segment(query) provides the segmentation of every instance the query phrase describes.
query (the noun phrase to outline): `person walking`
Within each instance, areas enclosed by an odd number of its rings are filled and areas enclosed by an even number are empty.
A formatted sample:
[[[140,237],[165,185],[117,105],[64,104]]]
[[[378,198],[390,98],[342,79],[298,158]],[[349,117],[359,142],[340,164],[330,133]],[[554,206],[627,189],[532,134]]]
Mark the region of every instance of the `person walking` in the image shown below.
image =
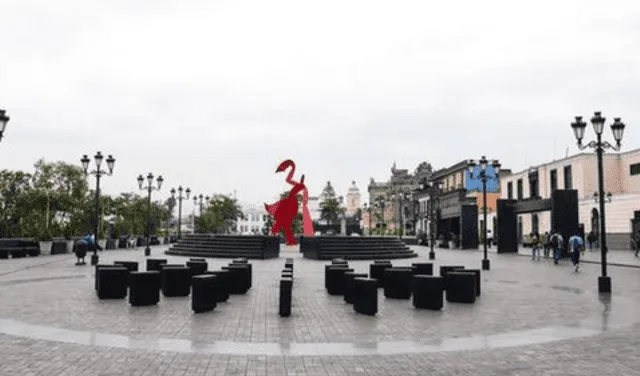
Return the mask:
[[[593,251],[593,246],[596,239],[595,233],[594,233],[592,229],[587,236],[587,239],[590,251]]]
[[[583,250],[584,244],[583,240],[578,233],[569,238],[569,245],[571,252],[572,261],[576,272],[580,271],[579,270],[580,255]]]
[[[554,264],[558,265],[561,254],[564,247],[564,243],[563,242],[564,240],[562,236],[559,232],[555,232],[552,236],[551,234],[551,240],[550,240],[554,254],[553,253],[554,260]]]
[[[530,234],[532,249],[532,260],[536,260],[536,254],[538,261],[540,258],[540,240],[538,235],[539,234],[531,232]]]
[[[632,249],[634,252],[635,257],[639,257],[638,256],[640,252],[640,232],[636,235],[632,235],[630,240],[630,244]]]
[[[543,240],[544,254],[544,258],[547,259],[549,258],[550,242],[550,235],[548,231],[545,231]]]

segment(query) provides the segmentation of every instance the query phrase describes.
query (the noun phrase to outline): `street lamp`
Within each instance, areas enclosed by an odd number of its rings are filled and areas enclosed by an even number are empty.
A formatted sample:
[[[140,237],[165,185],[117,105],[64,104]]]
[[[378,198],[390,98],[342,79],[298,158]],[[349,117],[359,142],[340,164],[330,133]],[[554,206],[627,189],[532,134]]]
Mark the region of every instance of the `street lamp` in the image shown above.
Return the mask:
[[[476,166],[480,165],[480,170],[476,176],[482,181],[483,199],[483,239],[484,257],[482,261],[482,270],[490,270],[490,260],[488,259],[487,248],[487,193],[486,188],[487,182],[491,179],[497,180],[501,165],[497,160],[493,160],[491,164],[494,173],[494,177],[487,176],[486,171],[489,165],[489,161],[488,161],[484,155],[479,161],[468,160],[468,165],[469,175],[472,179]]]
[[[6,115],[6,110],[0,110],[0,142],[2,138],[7,125],[10,119],[10,117]]]
[[[437,227],[436,228],[437,221],[437,213],[439,197],[441,193],[442,189],[442,181],[433,181],[429,182],[425,180],[420,184],[420,189],[423,191],[427,190],[429,197],[429,230],[430,246],[429,259],[431,260],[435,259],[435,255],[434,244],[435,246]]]
[[[610,125],[616,145],[601,140],[606,120],[598,110],[591,119],[591,121],[596,137],[596,141],[591,141],[585,145],[582,142],[587,124],[582,120],[582,116],[576,116],[574,121],[571,125],[580,150],[584,150],[588,148],[596,150],[598,169],[598,200],[600,208],[601,263],[601,271],[602,275],[598,278],[598,291],[601,293],[611,293],[611,279],[607,275],[607,262],[606,255],[607,251],[606,238],[605,213],[604,169],[603,168],[603,154],[606,149],[611,149],[615,151],[619,151],[621,147],[621,143],[625,127],[620,118],[614,118],[614,122]]]
[[[386,224],[385,223],[385,210],[386,202],[384,198],[379,196],[374,204],[374,207],[381,210],[381,216],[380,235],[382,236],[384,235],[382,231],[384,230]]]
[[[147,190],[148,196],[147,224],[146,225],[146,235],[145,233],[146,241],[145,256],[150,256],[150,243],[151,221],[151,194],[153,190],[160,190],[163,182],[162,176],[158,176],[156,180],[158,186],[154,187],[153,184],[154,175],[150,172],[146,177],[148,184],[147,186],[143,186],[144,182],[144,177],[140,174],[137,179],[140,190]]]
[[[372,207],[373,206],[370,206],[366,203],[364,203],[364,210],[367,211],[368,215],[368,220],[369,236],[371,236],[372,229],[371,226]]]
[[[181,239],[181,222],[182,200],[184,199],[189,199],[190,194],[191,192],[190,188],[186,188],[186,190],[184,190],[185,196],[183,196],[183,187],[179,186],[177,192],[178,190],[178,197],[177,197],[179,209],[178,222],[178,239]],[[176,199],[175,194],[177,189],[173,188],[172,188],[170,192],[171,192],[172,198]]]
[[[110,155],[106,159],[108,170],[100,169],[104,158],[99,150],[94,157],[96,169],[92,171],[88,171],[90,160],[86,154],[81,158],[82,167],[85,175],[86,176],[90,174],[96,176],[95,207],[95,216],[94,233],[95,241],[93,245],[93,254],[91,257],[91,265],[97,265],[99,260],[97,253],[97,242],[99,238],[100,198],[100,180],[102,176],[112,176],[115,162],[115,158]]]
[[[612,202],[612,194],[611,192],[607,192],[605,200],[607,204],[608,203]],[[598,192],[597,191],[593,193],[593,197],[596,204],[597,203],[599,202],[599,198],[600,196]]]
[[[399,213],[398,220],[399,238],[401,239],[405,228],[404,224],[404,220],[403,209],[405,201],[410,199],[411,197],[409,193],[400,191],[391,195],[391,200],[396,200],[397,198]]]

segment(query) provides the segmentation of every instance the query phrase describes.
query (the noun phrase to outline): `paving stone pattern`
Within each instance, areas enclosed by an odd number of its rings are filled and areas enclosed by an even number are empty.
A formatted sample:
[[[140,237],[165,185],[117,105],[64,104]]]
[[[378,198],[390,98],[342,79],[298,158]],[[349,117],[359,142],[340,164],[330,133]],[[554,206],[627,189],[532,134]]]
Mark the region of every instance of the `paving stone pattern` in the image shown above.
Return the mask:
[[[474,305],[446,304],[442,312],[416,311],[409,301],[385,300],[380,290],[378,317],[359,316],[341,297],[329,297],[324,290],[323,262],[302,260],[297,252],[286,249],[277,260],[252,260],[254,272],[253,289],[245,296],[233,296],[210,313],[193,315],[189,298],[163,298],[157,307],[131,308],[126,301],[98,301],[93,288],[93,267],[74,267],[75,258],[68,254],[30,259],[0,260],[1,305],[0,318],[53,327],[152,339],[167,338],[209,342],[219,340],[243,342],[365,342],[393,340],[468,337],[545,327],[570,326],[583,319],[601,316],[603,309],[596,292],[596,282],[600,269],[598,265],[584,265],[579,273],[574,273],[568,261],[557,267],[544,260],[535,263],[523,257],[492,254],[492,270],[483,273],[483,295]],[[640,375],[640,323],[593,336],[519,347],[418,354],[362,356],[249,356],[149,351],[78,345],[0,334],[0,375],[104,375],[504,375]],[[295,257],[295,279],[292,317],[278,317],[278,278],[286,257]],[[613,267],[609,270],[613,280],[614,298],[638,301],[640,282],[638,269]],[[477,252],[438,250],[435,265],[456,264],[479,268],[481,255]],[[140,249],[101,252],[101,262],[110,263],[116,260],[144,260]],[[393,261],[394,265],[403,265],[426,260],[428,249],[415,247],[421,258]],[[349,262],[356,271],[367,272],[369,262]],[[209,259],[209,269],[218,269],[230,261]],[[153,257],[164,257],[162,247],[153,248]],[[170,261],[184,262],[187,258],[169,256]]]

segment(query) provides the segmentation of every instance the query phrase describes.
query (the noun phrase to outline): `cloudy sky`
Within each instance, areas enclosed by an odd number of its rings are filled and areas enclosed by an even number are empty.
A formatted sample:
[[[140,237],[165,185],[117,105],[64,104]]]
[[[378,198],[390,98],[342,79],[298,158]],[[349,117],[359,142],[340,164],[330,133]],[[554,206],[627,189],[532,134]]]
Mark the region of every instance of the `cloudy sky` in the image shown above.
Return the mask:
[[[412,171],[421,160],[443,167],[484,154],[515,170],[563,156],[567,147],[576,152],[569,124],[575,115],[601,110],[608,119],[619,115],[628,126],[624,143],[627,150],[640,147],[640,1],[577,1],[358,1],[136,0],[0,0],[0,105],[12,118],[0,147],[0,168],[29,169],[37,158],[78,162],[82,154],[99,151],[117,157],[115,174],[103,183],[108,193],[136,190],[136,175],[150,171],[165,176],[164,197],[172,186],[183,184],[197,193],[236,192],[241,201],[266,202],[286,187],[283,177],[273,172],[282,159],[294,159],[314,195],[330,180],[342,195],[354,179],[365,191],[369,178],[386,179],[393,162]]]

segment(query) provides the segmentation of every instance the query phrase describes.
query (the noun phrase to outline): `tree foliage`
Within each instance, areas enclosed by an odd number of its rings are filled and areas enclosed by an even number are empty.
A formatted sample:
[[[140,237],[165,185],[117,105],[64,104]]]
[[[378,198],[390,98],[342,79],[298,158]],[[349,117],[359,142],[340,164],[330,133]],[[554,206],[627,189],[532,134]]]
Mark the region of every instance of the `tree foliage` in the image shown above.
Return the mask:
[[[340,218],[340,214],[344,213],[344,208],[341,207],[341,203],[336,194],[334,189],[329,180],[326,185],[321,194],[322,201],[320,203],[321,212],[320,219],[330,224],[334,224],[338,222]]]
[[[245,217],[236,199],[230,197],[222,194],[215,194],[207,204],[201,215],[195,219],[197,232],[223,234],[230,233],[236,230],[237,219],[245,219]]]
[[[94,228],[95,220],[95,190],[89,190],[87,177],[85,177],[81,167],[64,162],[49,162],[41,159],[36,162],[32,173],[4,170],[0,171],[0,237],[29,237],[47,240],[53,237],[66,237],[79,236]],[[124,193],[116,197],[112,197],[103,193],[100,198],[100,237],[106,236],[109,222],[113,222],[115,231],[111,235],[129,234],[142,235],[146,232],[147,198],[131,193]],[[151,213],[152,233],[157,233],[161,223],[166,222],[173,206],[152,202]]]

